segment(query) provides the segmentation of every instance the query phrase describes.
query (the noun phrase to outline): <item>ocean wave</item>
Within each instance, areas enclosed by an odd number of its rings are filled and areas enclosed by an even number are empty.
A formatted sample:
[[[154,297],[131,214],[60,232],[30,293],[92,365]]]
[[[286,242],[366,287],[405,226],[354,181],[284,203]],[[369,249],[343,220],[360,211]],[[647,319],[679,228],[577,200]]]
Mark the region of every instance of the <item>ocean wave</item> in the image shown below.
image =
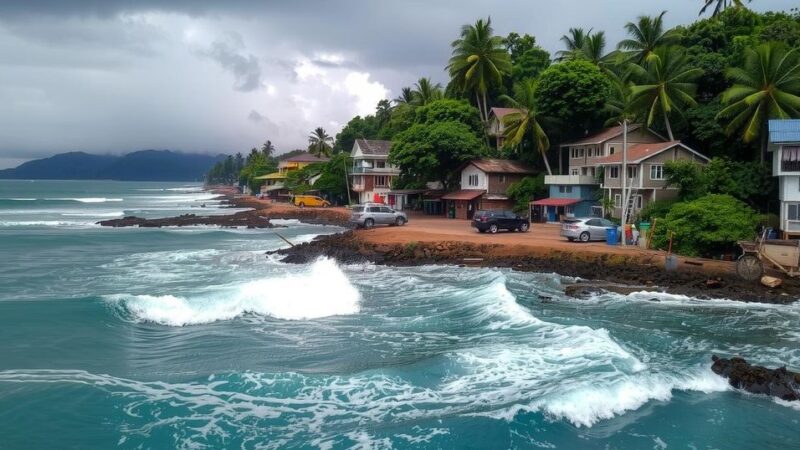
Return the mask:
[[[0,221],[0,227],[35,227],[39,226],[46,227],[81,227],[92,228],[101,226],[93,222],[71,221],[57,221]]]
[[[0,198],[0,202],[6,201],[11,202],[33,202],[40,203],[48,202],[91,203],[121,202],[125,199],[122,198],[90,197],[76,197],[74,198]]]
[[[113,212],[95,212],[73,213],[61,213],[62,216],[75,217],[122,217],[125,213],[122,211],[115,211]]]
[[[355,314],[359,312],[360,294],[333,260],[325,258],[316,261],[303,273],[285,275],[253,281],[228,288],[215,293],[190,298],[167,295],[162,296],[121,294],[105,297],[109,301],[119,305],[135,320],[174,326],[181,326],[230,320],[248,313],[269,316],[286,320],[305,320],[337,315]]]

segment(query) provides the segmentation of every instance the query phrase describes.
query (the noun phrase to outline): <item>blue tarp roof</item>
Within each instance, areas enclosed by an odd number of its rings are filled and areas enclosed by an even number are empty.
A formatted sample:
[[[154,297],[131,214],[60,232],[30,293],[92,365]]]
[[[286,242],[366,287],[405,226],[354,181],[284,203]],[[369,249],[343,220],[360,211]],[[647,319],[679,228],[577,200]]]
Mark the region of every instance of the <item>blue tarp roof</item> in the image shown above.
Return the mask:
[[[800,142],[800,120],[795,119],[789,120],[776,120],[769,120],[769,131],[770,143],[789,143]]]

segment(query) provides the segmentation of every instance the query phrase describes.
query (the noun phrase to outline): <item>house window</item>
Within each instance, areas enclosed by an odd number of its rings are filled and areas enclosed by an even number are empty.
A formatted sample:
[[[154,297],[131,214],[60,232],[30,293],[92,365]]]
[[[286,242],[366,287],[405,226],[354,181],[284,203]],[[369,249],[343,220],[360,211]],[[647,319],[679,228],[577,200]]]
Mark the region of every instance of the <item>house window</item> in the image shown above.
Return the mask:
[[[595,167],[591,167],[590,169],[590,173],[589,174],[593,177],[597,176],[596,175],[596,169]]]
[[[571,169],[571,175],[579,175],[579,171],[576,167],[575,169]]]
[[[608,177],[611,179],[615,179],[619,178],[619,166],[610,166],[608,172]]]
[[[639,210],[642,209],[643,203],[643,198],[641,195],[637,195],[635,196],[634,197],[634,208],[639,209]]]
[[[387,176],[376,176],[374,177],[375,187],[388,187],[389,185],[389,177]]]
[[[358,186],[363,185],[363,176],[355,176],[353,180],[353,184]]]
[[[589,148],[588,150],[587,148],[587,156],[589,157],[593,157],[594,153],[594,149],[593,148]]]
[[[566,186],[562,185],[560,186],[559,187],[559,192],[562,193],[572,193],[572,186]]]
[[[385,168],[386,166],[386,162],[384,161],[376,161],[375,165],[377,169],[378,168]]]
[[[652,165],[650,168],[650,179],[653,180],[663,180],[663,165]]]
[[[610,148],[610,152],[609,155],[613,155],[615,152],[615,147],[611,146]]]
[[[468,178],[468,185],[471,186],[479,186],[479,175],[477,174],[473,174],[475,175],[469,175]]]
[[[498,175],[499,183],[506,183],[506,175]]]
[[[799,209],[800,204],[796,203],[790,203],[786,205],[788,210],[787,213],[787,220],[790,220],[795,221],[800,220],[800,207]]]
[[[634,166],[631,166],[627,167],[627,177],[630,179],[636,178],[638,174],[638,167]]]
[[[621,194],[615,194],[614,197],[614,206],[617,208],[621,208]]]
[[[585,175],[584,176],[588,174],[588,169],[587,167],[583,167],[582,169],[581,167],[581,175]]]
[[[585,149],[581,148],[579,150],[579,157],[584,157],[584,150]]]

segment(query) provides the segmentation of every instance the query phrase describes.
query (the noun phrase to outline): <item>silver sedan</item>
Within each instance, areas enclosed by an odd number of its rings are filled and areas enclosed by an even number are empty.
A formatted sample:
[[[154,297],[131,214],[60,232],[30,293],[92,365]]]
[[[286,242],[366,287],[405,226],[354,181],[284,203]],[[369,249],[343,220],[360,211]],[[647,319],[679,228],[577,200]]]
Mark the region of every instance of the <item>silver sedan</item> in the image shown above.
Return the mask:
[[[606,219],[598,218],[576,218],[572,219],[565,219],[562,223],[560,235],[567,238],[570,241],[578,240],[582,242],[587,242],[593,240],[606,240],[607,233],[607,229],[611,227],[617,227],[614,223]]]

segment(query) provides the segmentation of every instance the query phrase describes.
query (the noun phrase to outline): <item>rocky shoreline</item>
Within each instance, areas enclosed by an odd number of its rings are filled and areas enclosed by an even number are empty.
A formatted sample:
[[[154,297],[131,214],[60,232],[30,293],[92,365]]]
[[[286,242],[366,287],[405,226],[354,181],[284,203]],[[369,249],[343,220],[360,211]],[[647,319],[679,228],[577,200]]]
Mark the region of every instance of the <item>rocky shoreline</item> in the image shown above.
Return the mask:
[[[474,244],[462,242],[412,242],[405,244],[375,244],[358,238],[358,233],[350,231],[341,234],[321,236],[310,242],[272,252],[285,256],[284,263],[307,263],[321,256],[331,257],[342,263],[372,263],[397,266],[413,266],[429,264],[446,264],[479,267],[502,267],[525,272],[552,272],[563,276],[578,277],[579,281],[566,287],[566,294],[578,298],[587,297],[603,291],[624,294],[641,291],[663,292],[705,299],[728,299],[748,302],[791,303],[800,297],[800,284],[795,280],[785,280],[780,288],[769,289],[757,283],[744,281],[730,273],[711,273],[702,270],[690,269],[667,272],[653,260],[649,262],[640,258],[617,255],[585,255],[553,251],[545,255],[525,256],[503,256],[503,246],[490,244]]]
[[[728,379],[731,386],[738,389],[742,389],[750,393],[773,396],[785,401],[800,401],[800,373],[788,371],[785,366],[775,369],[770,369],[760,366],[752,365],[742,358],[736,357],[728,359],[712,356],[713,363],[712,368],[713,372]]]
[[[251,210],[234,213],[231,215],[212,215],[200,216],[193,214],[186,214],[174,217],[154,219],[149,219],[131,216],[115,219],[106,220],[98,222],[98,225],[112,227],[128,227],[157,228],[171,226],[175,226],[179,227],[205,225],[228,227],[245,227],[250,229],[271,228],[275,226],[269,220],[257,211]]]

